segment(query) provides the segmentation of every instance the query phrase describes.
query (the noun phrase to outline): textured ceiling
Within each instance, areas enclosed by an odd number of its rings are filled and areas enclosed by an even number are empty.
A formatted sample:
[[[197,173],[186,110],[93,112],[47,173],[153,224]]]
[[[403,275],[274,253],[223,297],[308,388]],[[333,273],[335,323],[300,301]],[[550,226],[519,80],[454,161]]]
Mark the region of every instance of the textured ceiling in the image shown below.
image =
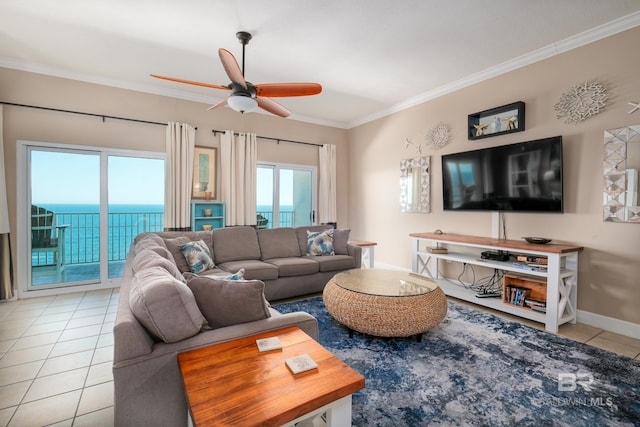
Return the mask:
[[[324,87],[321,95],[299,98],[277,98],[279,102],[291,110],[293,119],[348,128],[422,102],[438,95],[630,28],[640,25],[640,0],[460,0],[444,1],[422,0],[192,0],[188,1],[166,0],[0,0],[0,66],[31,71],[213,104],[226,96],[226,92],[161,81],[149,77],[149,72],[222,85],[229,83],[216,53],[219,47],[227,48],[241,61],[242,48],[234,34],[241,30],[251,32],[254,37],[247,47],[245,77],[253,83],[288,82],[318,82]]]

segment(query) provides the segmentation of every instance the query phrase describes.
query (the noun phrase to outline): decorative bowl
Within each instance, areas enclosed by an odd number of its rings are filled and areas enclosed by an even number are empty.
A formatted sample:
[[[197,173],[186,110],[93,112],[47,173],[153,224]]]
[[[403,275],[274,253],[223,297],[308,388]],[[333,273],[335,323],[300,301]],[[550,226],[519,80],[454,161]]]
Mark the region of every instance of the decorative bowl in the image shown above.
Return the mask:
[[[546,244],[552,241],[552,239],[545,238],[541,237],[523,237],[528,243],[535,244]]]

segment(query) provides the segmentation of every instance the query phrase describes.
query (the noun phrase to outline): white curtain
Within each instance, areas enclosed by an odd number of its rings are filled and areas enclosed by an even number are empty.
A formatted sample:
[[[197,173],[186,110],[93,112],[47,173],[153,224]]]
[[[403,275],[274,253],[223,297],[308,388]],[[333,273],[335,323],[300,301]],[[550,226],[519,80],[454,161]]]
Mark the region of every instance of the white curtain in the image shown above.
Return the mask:
[[[236,133],[231,130],[227,130],[221,136],[220,148],[221,192],[221,199],[225,204],[226,224],[230,226],[249,225],[256,225],[256,188],[257,146],[256,135],[249,133]]]
[[[336,174],[336,146],[331,144],[323,144],[319,149],[319,171],[318,210],[319,212],[318,219],[321,224],[337,221],[337,210],[336,195],[337,191]]]
[[[0,104],[0,300],[9,299],[13,297],[12,259],[11,256],[9,233],[10,233],[9,222],[9,216],[7,199],[6,184],[4,155],[3,132],[3,106]]]
[[[165,188],[165,230],[188,230],[190,226],[190,206],[192,190],[192,184],[195,138],[195,128],[187,124],[182,124],[174,122],[169,122],[167,127],[166,136]]]

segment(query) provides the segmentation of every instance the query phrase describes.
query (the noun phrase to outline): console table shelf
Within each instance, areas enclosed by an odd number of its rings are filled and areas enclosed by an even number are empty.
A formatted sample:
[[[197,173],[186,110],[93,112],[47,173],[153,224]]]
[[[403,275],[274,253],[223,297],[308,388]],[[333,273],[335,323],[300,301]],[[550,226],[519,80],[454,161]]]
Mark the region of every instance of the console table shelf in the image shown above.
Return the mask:
[[[432,277],[447,295],[545,324],[545,329],[556,334],[560,325],[568,322],[575,323],[577,309],[578,255],[584,247],[559,244],[532,244],[518,240],[508,240],[456,234],[411,233],[412,245],[412,272]],[[452,262],[481,266],[506,272],[514,272],[522,276],[546,279],[546,314],[527,308],[503,302],[501,298],[476,298],[476,292],[465,285],[456,283],[442,275],[439,268],[439,261]],[[546,271],[536,270],[508,261],[499,261],[481,258],[480,253],[486,250],[506,251],[512,254],[546,257],[548,265]],[[446,248],[449,253],[431,253],[429,248]],[[469,249],[469,253],[460,251],[463,247]]]

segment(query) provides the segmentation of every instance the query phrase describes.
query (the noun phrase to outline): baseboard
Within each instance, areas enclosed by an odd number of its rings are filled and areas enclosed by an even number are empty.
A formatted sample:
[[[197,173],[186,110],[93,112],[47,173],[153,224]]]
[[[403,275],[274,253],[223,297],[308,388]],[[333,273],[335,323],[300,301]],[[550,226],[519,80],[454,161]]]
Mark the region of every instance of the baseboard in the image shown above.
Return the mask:
[[[640,324],[635,323],[597,314],[582,310],[577,310],[577,322],[602,329],[607,331],[626,336],[636,339],[640,339]],[[375,268],[409,271],[411,270],[393,265],[376,262]]]
[[[580,323],[596,327],[607,331],[626,336],[636,339],[640,339],[640,324],[634,323],[581,310],[577,310],[577,322]]]

